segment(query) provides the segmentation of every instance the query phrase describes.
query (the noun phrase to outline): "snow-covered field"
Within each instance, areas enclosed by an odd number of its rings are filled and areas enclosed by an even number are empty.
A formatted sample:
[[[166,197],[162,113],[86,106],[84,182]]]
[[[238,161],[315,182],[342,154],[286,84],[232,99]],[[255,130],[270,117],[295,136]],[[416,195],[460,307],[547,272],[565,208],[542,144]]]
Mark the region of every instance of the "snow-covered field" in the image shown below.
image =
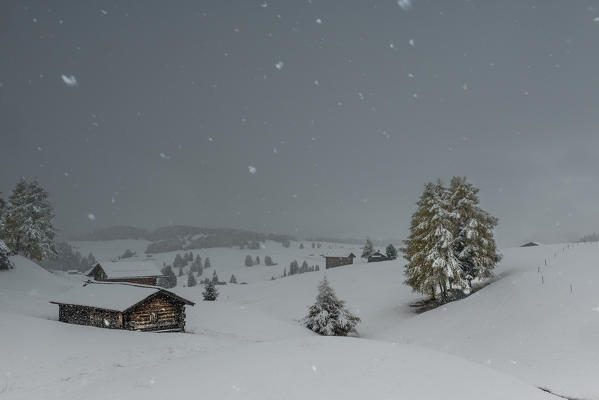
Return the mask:
[[[141,333],[70,325],[57,322],[57,307],[46,301],[81,282],[76,276],[50,274],[24,258],[15,257],[16,269],[0,274],[0,399],[158,399],[163,397],[233,399],[414,399],[556,399],[536,387],[546,387],[559,394],[586,399],[599,399],[599,295],[594,282],[599,282],[599,248],[596,244],[554,245],[503,250],[504,258],[497,268],[498,280],[467,299],[418,315],[413,313],[409,304],[420,297],[403,284],[403,261],[353,265],[325,271],[338,296],[363,320],[358,329],[361,338],[332,338],[316,336],[297,323],[315,298],[317,285],[325,273],[321,254],[345,254],[358,249],[325,244],[321,249],[313,249],[307,241],[302,251],[295,242],[287,249],[268,241],[264,250],[215,249],[199,250],[201,258],[209,257],[221,280],[227,280],[232,273],[249,284],[219,286],[220,296],[217,302],[201,302],[202,286],[186,288],[181,283],[174,291],[198,304],[187,308],[187,333]],[[92,251],[99,260],[114,258],[128,248],[142,255],[147,243],[142,241],[74,242],[81,253]],[[270,276],[279,276],[292,259],[320,265],[323,270],[271,281]],[[245,255],[271,256],[278,266],[243,267]],[[177,252],[155,255],[158,264],[171,263]]]

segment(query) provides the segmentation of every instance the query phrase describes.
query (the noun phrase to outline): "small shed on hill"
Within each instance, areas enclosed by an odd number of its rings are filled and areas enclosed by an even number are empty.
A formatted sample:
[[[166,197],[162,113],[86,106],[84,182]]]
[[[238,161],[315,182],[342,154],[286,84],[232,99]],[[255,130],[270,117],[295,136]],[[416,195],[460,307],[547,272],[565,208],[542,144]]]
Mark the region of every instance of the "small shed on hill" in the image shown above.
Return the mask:
[[[326,269],[347,265],[353,264],[353,259],[356,258],[355,254],[351,253],[349,255],[345,257],[331,256],[325,256],[325,267]]]
[[[530,242],[526,243],[520,246],[523,247],[530,247],[539,246],[540,244],[536,242]]]
[[[81,287],[68,291],[63,296],[49,302],[59,306],[59,321],[74,324],[106,328],[147,331],[167,331],[171,332],[184,331],[185,325],[185,304],[193,307],[194,303],[164,289],[151,286],[123,283],[94,282],[88,281]]]
[[[371,254],[368,258],[368,262],[375,262],[386,261],[390,259],[385,255],[380,252],[381,251],[376,251],[375,253]]]
[[[108,262],[98,263],[85,274],[97,281],[120,282],[136,283],[146,285],[156,285],[159,278],[163,276],[158,267],[152,261],[120,261],[116,262]]]

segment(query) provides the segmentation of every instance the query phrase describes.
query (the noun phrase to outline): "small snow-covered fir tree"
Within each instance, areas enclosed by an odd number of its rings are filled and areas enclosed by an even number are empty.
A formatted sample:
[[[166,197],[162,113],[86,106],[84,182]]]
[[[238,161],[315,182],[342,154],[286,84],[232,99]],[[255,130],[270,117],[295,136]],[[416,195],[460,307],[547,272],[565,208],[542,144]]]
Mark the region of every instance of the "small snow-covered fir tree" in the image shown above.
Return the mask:
[[[215,284],[218,284],[219,283],[219,279],[215,270],[214,269],[213,274],[212,280],[211,282]]]
[[[237,284],[238,283],[236,278],[234,274],[232,274],[230,278],[230,279],[229,283],[233,284]]]
[[[367,238],[365,245],[363,249],[363,252],[361,256],[363,258],[368,258],[374,251],[373,244],[370,238]]]
[[[347,336],[347,334],[354,330],[357,325],[360,321],[360,318],[350,313],[344,306],[344,301],[338,299],[333,289],[329,284],[326,278],[319,285],[319,290],[315,303],[308,309],[308,314],[302,321],[307,328],[319,334],[327,336]]]
[[[250,267],[254,265],[254,262],[251,256],[252,255],[247,255],[245,259],[245,265],[246,267]]]
[[[388,259],[395,260],[397,257],[397,251],[395,247],[391,244],[389,244],[386,248],[386,255]]]
[[[206,257],[204,265],[204,269],[208,269],[211,268],[211,262],[209,257]]]
[[[214,283],[213,282],[209,282],[205,284],[205,286],[204,290],[202,293],[204,301],[215,301],[217,298],[219,293]]]
[[[414,291],[429,295],[433,298],[439,293],[443,301],[447,300],[451,284],[457,284],[459,288],[466,286],[461,274],[460,265],[454,251],[454,232],[457,221],[457,214],[451,211],[447,190],[443,186],[440,180],[436,183],[428,183],[417,204],[417,211],[413,214],[410,227],[410,235],[405,242],[406,246],[402,250],[408,263],[405,267],[406,282]]]
[[[478,188],[468,182],[465,177],[453,177],[449,189],[449,200],[452,211],[458,215],[454,236],[453,249],[459,261],[462,278],[469,284],[464,290],[467,294],[472,288],[471,281],[477,278],[487,278],[492,276],[492,270],[502,257],[498,254],[493,234],[493,230],[497,224],[498,220],[479,207]]]
[[[197,281],[192,271],[189,271],[188,275],[188,279],[187,286],[189,287],[193,287],[197,285]]]

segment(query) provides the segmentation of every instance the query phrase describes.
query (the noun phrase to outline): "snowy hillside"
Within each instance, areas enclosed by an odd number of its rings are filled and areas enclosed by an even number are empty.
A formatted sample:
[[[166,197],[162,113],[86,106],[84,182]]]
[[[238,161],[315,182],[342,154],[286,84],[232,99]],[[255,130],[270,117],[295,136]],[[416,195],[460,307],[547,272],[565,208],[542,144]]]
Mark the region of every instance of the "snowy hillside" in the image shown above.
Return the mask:
[[[0,327],[4,340],[0,342],[1,394],[10,399],[44,398],[49,399],[111,398],[156,399],[167,396],[254,399],[361,398],[459,399],[556,399],[536,387],[545,387],[562,394],[585,399],[599,399],[599,389],[595,377],[599,367],[599,299],[594,282],[599,282],[599,270],[594,266],[599,253],[597,244],[553,245],[503,250],[504,259],[497,268],[498,280],[467,299],[418,315],[408,305],[420,297],[403,284],[403,261],[352,265],[325,271],[338,296],[363,320],[358,327],[360,338],[329,338],[316,336],[297,323],[314,299],[318,282],[322,279],[325,270],[269,281],[272,271],[282,272],[292,258],[314,264],[319,256],[318,249],[267,243],[265,250],[213,249],[199,251],[202,257],[209,257],[222,280],[234,273],[249,284],[219,286],[220,296],[217,302],[201,302],[202,287],[176,287],[174,291],[198,304],[187,308],[187,334],[157,334],[109,330],[58,323],[56,306],[45,303],[52,295],[63,293],[77,282],[48,273],[21,257],[15,259],[16,269],[0,274]],[[94,242],[99,259],[114,257],[134,245],[114,242]],[[272,256],[278,267],[243,267],[244,255]],[[328,243],[320,252],[354,251],[348,246],[328,249]],[[80,251],[95,251],[79,241]],[[172,261],[175,253],[160,256]]]

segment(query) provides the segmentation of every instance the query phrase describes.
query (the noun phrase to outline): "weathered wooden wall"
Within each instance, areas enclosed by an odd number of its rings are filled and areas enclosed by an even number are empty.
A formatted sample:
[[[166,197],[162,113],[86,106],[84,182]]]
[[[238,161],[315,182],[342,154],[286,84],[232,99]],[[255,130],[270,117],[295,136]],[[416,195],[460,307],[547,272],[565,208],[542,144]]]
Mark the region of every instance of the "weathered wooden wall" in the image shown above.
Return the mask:
[[[91,326],[118,329],[123,328],[123,320],[121,312],[98,309],[91,307],[59,304],[59,321],[68,323]]]
[[[157,278],[155,277],[148,277],[144,278],[119,278],[101,279],[102,281],[111,282],[120,282],[131,283],[149,285],[156,286],[157,282]]]
[[[185,324],[185,313],[184,304],[173,301],[163,296],[157,296],[139,305],[132,310],[126,313],[125,317],[126,321],[126,328],[136,330],[184,330]]]
[[[351,257],[326,257],[325,259],[326,265],[326,269],[332,268],[340,266],[353,264],[353,258]]]

